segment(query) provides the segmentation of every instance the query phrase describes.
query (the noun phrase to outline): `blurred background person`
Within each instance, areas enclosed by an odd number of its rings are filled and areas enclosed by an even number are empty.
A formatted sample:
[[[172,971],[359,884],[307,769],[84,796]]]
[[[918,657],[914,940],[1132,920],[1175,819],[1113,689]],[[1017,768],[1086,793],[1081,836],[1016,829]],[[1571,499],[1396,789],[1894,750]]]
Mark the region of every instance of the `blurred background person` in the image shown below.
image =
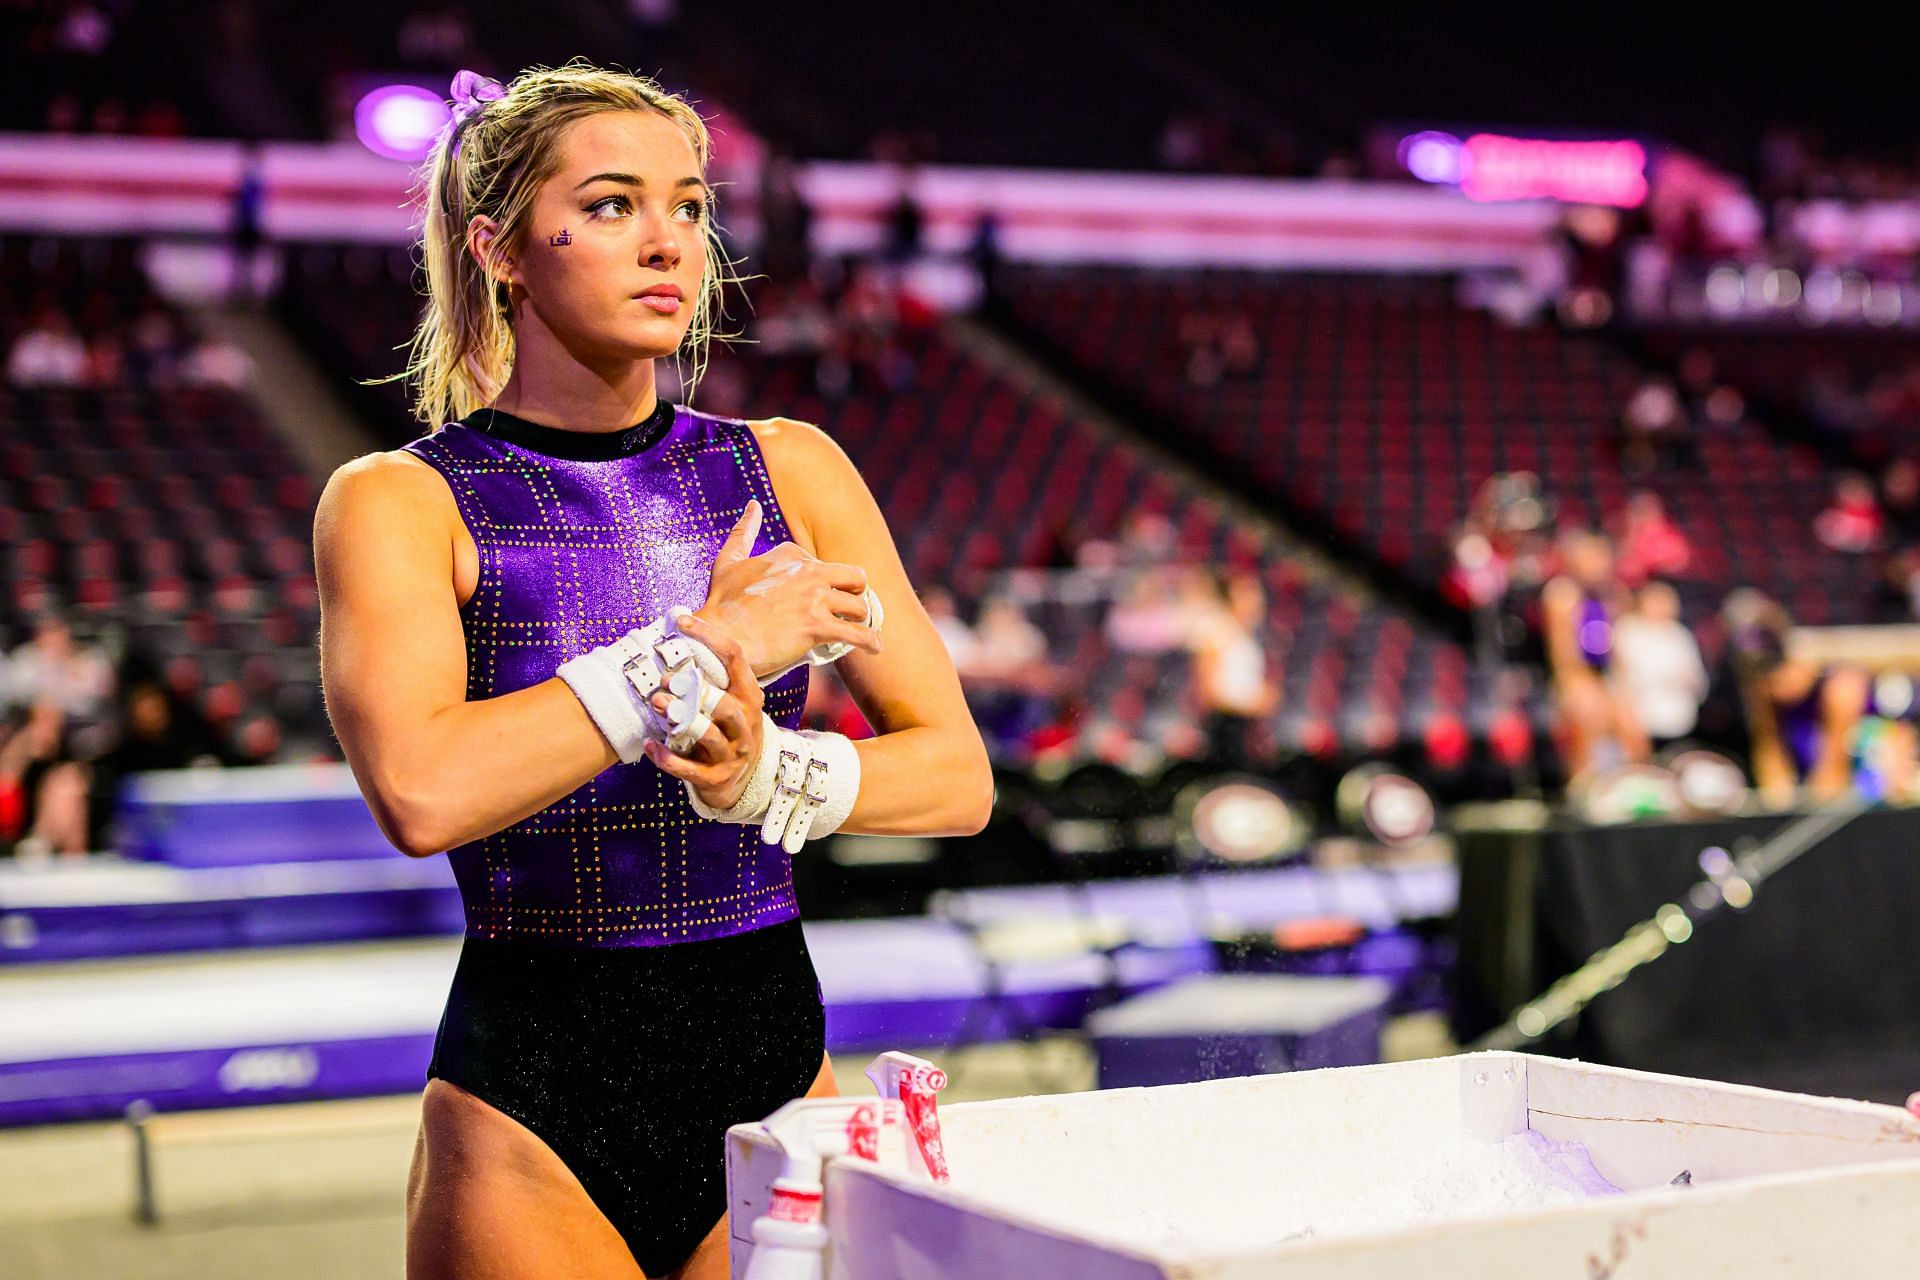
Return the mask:
[[[1708,675],[1696,638],[1680,617],[1680,597],[1671,585],[1657,581],[1647,583],[1635,594],[1633,610],[1617,622],[1613,629],[1613,658],[1610,675],[1618,698],[1627,708],[1652,749],[1657,750],[1687,737],[1694,731],[1709,685]]]
[[[1202,709],[1205,739],[1210,757],[1238,768],[1251,768],[1254,758],[1249,732],[1279,709],[1281,690],[1269,675],[1267,654],[1261,639],[1265,599],[1258,580],[1249,575],[1199,571],[1194,574],[1196,589],[1185,598],[1189,618],[1187,644]]]
[[[1572,531],[1562,539],[1563,572],[1545,585],[1542,595],[1545,642],[1554,703],[1568,775],[1577,778],[1591,766],[1646,759],[1650,747],[1630,704],[1611,687],[1608,677],[1615,660],[1615,626],[1624,614],[1624,594],[1614,573],[1612,549],[1604,537],[1590,531]]]

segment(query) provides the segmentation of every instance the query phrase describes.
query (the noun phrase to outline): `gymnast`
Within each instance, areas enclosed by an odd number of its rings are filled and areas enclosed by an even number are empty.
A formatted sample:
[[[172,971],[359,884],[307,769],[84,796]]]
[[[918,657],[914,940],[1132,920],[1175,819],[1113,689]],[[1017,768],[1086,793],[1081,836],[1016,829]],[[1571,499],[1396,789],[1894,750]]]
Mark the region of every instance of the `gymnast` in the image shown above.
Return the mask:
[[[915,594],[879,508],[846,453],[817,427],[778,416],[745,422],[659,399],[654,361],[688,354],[697,386],[730,265],[714,228],[707,127],[691,106],[650,79],[577,61],[527,70],[504,86],[465,70],[454,79],[454,117],[424,166],[426,302],[405,369],[427,435],[342,465],[320,499],[315,526],[323,690],[336,734],[374,816],[400,851],[451,859],[463,901],[465,936],[430,1063],[405,1203],[408,1277],[720,1277],[728,1272],[723,1133],[802,1095],[832,1095],[821,992],[799,922],[790,861],[803,842],[836,832],[933,836],[980,831],[992,806],[991,769],[945,649]],[[812,667],[832,660],[876,733],[870,740],[798,729]]]

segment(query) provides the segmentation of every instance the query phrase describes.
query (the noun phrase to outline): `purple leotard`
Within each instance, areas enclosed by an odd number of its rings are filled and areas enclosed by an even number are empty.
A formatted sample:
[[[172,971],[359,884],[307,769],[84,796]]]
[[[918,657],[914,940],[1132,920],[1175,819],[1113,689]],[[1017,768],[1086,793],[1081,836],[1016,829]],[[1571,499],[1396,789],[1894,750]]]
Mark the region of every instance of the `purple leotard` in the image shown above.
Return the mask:
[[[444,475],[479,554],[478,586],[460,612],[466,645],[468,700],[498,697],[548,680],[562,662],[652,621],[676,603],[698,609],[706,600],[714,556],[750,498],[758,498],[765,514],[754,555],[791,537],[756,441],[746,423],[664,403],[646,422],[607,435],[557,430],[485,408],[403,447]],[[471,937],[582,947],[643,947],[739,934],[798,917],[789,859],[780,846],[761,843],[757,826],[703,820],[689,805],[681,782],[642,761],[612,766],[537,815],[450,851]],[[803,664],[766,688],[766,711],[780,726],[797,728],[807,695],[809,667]]]
[[[1584,596],[1575,620],[1577,644],[1582,657],[1590,668],[1603,673],[1608,669],[1612,655],[1612,626],[1610,614],[1604,602],[1594,595],[1589,594]]]

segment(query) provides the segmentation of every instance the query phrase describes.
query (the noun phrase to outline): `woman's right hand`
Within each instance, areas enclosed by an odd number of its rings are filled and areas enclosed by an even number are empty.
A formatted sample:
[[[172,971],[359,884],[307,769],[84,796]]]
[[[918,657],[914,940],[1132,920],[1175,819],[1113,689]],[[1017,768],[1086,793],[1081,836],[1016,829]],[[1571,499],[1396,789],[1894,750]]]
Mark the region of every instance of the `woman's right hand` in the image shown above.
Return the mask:
[[[867,574],[860,566],[821,561],[792,541],[783,542],[758,557],[750,554],[763,520],[763,508],[752,499],[715,557],[707,601],[695,614],[718,625],[739,642],[756,679],[794,665],[819,643],[843,642],[870,653],[881,652],[879,632],[865,625]]]

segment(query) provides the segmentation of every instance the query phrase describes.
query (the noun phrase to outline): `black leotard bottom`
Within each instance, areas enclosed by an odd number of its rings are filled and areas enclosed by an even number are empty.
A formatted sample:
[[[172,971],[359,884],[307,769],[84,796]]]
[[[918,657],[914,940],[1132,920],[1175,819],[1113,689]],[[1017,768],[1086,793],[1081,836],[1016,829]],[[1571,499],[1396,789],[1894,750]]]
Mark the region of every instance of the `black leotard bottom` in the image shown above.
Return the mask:
[[[759,1120],[810,1089],[822,1064],[825,1022],[818,982],[798,919],[725,938],[646,947],[566,948],[466,937],[427,1073],[468,1090],[537,1134],[575,1174],[649,1276],[661,1276],[683,1263],[726,1211],[724,1145],[728,1126]]]

